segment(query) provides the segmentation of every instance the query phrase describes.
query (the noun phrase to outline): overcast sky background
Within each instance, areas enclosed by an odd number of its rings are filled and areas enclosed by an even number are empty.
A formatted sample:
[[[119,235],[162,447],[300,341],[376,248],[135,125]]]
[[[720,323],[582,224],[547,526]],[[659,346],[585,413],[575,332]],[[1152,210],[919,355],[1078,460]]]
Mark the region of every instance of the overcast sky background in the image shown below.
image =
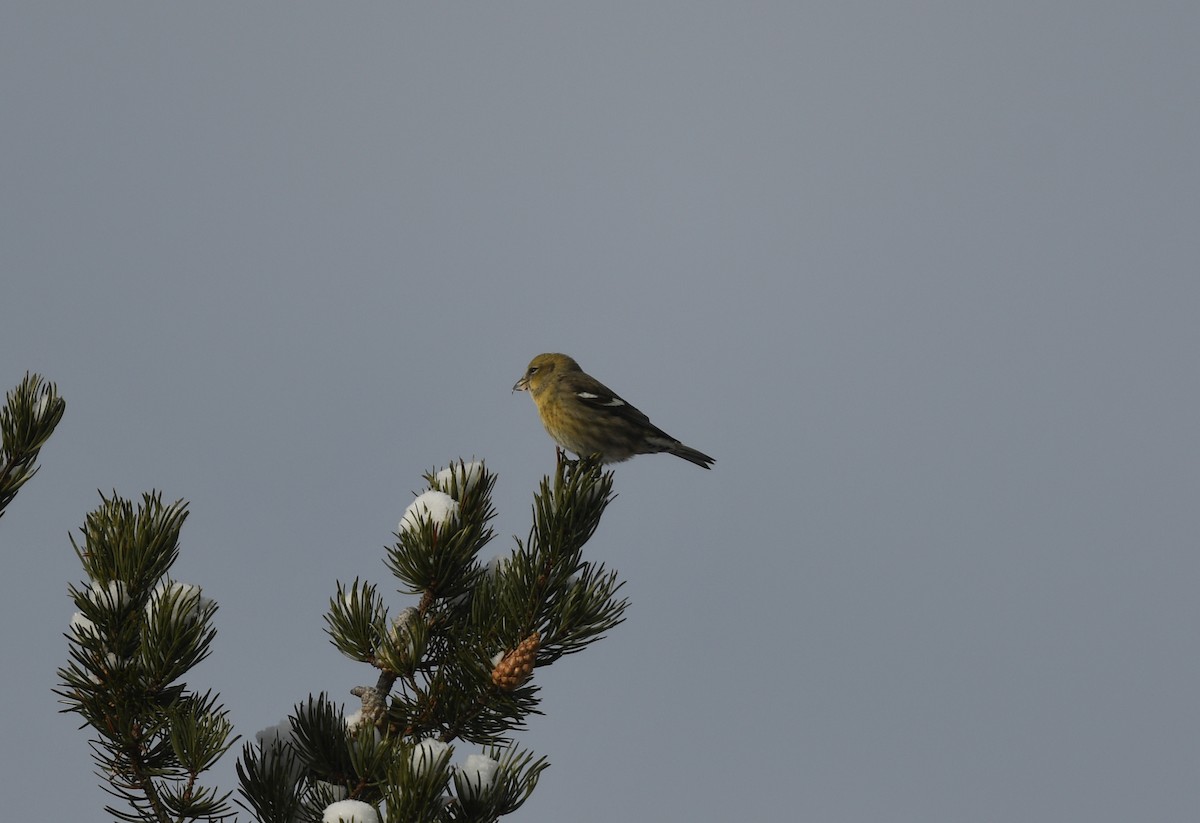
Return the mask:
[[[782,820],[854,822],[1195,820],[1200,814],[1200,433],[1200,158],[1200,7],[1194,3],[1034,2],[1009,3],[690,3],[231,4],[16,3],[0,12],[0,380],[7,391],[32,369],[57,382],[68,408],[34,478],[0,520],[5,817],[14,819],[103,820],[85,736],[52,696],[79,566],[67,539],[107,490],[135,498],[150,488],[192,502],[176,574],[220,602],[216,650],[190,683],[219,690],[243,736],[277,722],[311,692],[353,701],[347,690],[375,678],[327,644],[322,616],[337,581],[363,577],[389,588],[382,551],[426,469],[475,455],[499,473],[496,553],[528,530],[531,492],[554,458],[528,397],[509,390],[533,354],[564,350],[675,436],[718,458],[711,473],[664,454],[617,466],[617,498],[587,550],[628,579],[629,620],[591,651],[538,672],[546,711],[520,739],[554,764],[515,821]],[[236,788],[231,755],[216,772],[222,788]]]

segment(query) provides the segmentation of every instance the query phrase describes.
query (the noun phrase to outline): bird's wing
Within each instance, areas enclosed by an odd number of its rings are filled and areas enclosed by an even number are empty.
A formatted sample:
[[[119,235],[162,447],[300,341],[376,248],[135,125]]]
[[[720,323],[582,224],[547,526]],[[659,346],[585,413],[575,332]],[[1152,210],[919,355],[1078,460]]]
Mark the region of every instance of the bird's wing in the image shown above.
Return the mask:
[[[602,413],[624,419],[654,429],[647,416],[603,384],[589,376],[581,375],[581,379],[572,386],[575,395],[582,403]]]

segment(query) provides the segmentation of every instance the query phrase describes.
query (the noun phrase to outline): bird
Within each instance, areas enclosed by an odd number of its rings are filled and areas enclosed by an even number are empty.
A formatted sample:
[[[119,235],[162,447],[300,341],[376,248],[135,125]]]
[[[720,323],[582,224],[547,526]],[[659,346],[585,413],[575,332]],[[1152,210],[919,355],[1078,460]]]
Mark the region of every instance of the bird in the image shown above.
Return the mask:
[[[513,387],[513,391],[528,391],[533,399],[544,427],[556,444],[582,458],[597,456],[601,463],[620,462],[637,455],[667,452],[709,470],[716,459],[686,445],[652,424],[647,416],[596,379],[584,372],[572,357],[559,353],[542,353],[532,359],[523,375]]]

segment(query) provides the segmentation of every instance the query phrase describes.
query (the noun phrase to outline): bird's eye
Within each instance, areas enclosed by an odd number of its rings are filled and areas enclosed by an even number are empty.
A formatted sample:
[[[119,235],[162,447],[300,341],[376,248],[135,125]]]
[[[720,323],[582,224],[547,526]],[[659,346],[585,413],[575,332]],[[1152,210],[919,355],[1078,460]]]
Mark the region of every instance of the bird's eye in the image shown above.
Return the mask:
[[[531,376],[538,371],[538,367],[534,366],[530,366],[527,372],[527,376]]]

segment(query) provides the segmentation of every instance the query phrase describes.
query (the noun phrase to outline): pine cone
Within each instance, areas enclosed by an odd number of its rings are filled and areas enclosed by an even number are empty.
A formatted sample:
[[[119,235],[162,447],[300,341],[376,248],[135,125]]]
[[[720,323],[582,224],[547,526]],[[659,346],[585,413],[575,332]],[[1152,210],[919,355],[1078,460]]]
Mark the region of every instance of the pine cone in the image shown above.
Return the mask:
[[[525,682],[532,673],[541,638],[539,632],[535,632],[519,644],[515,649],[504,656],[494,668],[492,674],[492,681],[494,685],[505,691],[513,691]]]

